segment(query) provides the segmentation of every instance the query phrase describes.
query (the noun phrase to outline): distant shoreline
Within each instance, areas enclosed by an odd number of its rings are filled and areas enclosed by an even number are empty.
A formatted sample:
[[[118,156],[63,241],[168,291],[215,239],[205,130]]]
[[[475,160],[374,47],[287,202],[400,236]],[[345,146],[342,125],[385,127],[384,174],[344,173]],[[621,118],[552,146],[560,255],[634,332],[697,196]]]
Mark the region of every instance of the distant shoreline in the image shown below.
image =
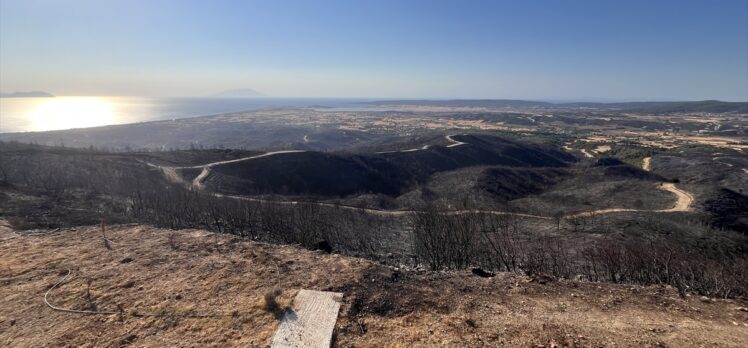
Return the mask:
[[[47,92],[41,91],[31,91],[27,92],[22,92],[4,93],[0,93],[0,98],[47,98],[56,97],[52,94]]]
[[[593,109],[613,111],[638,112],[660,114],[667,113],[690,112],[723,113],[737,113],[741,114],[748,113],[748,102],[730,102],[715,100],[689,101],[658,101],[603,103],[599,102],[572,102],[556,103],[528,100],[498,99],[454,99],[450,100],[428,99],[417,99],[409,100],[383,100],[367,102],[362,102],[361,104],[377,106],[417,106],[440,107],[504,108],[567,109]]]

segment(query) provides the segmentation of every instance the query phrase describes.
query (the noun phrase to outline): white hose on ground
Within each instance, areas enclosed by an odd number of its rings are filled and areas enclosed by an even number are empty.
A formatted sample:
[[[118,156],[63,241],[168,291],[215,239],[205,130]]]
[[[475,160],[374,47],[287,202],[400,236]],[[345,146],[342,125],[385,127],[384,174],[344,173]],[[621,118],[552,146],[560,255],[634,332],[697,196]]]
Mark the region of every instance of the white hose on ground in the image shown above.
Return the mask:
[[[70,309],[57,306],[54,305],[49,302],[48,297],[51,291],[58,287],[72,274],[72,270],[68,270],[68,273],[58,282],[45,292],[44,301],[46,305],[54,310],[70,313],[85,314],[104,314],[108,315],[119,314],[119,312],[103,311],[79,310]]]

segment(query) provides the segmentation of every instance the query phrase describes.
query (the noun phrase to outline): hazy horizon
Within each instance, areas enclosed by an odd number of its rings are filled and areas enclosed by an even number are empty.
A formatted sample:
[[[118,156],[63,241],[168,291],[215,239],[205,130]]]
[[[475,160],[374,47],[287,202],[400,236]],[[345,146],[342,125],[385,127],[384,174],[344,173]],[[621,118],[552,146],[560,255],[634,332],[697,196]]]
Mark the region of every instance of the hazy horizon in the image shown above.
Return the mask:
[[[292,1],[274,2],[227,1],[205,2],[179,1],[29,1],[0,1],[0,92],[42,90],[56,95],[172,97],[204,97],[230,89],[251,88],[270,98],[462,99],[510,99],[576,101],[703,100],[748,101],[748,1],[722,1],[718,6],[706,1],[675,1],[608,3],[582,1],[571,3],[535,2],[383,2],[356,4],[336,0],[319,4]]]
[[[411,100],[415,101],[420,100],[431,100],[435,101],[446,100],[517,100],[543,102],[555,104],[572,103],[617,103],[640,102],[692,102],[714,100],[725,102],[748,102],[748,99],[738,100],[716,99],[705,99],[707,98],[693,99],[653,98],[625,98],[603,97],[580,97],[558,98],[506,98],[502,97],[480,98],[474,98],[466,97],[462,98],[448,97],[419,97],[397,96],[390,97],[350,96],[341,97],[333,96],[277,96],[267,95],[248,97],[224,97],[207,94],[208,95],[172,95],[168,96],[144,95],[135,95],[89,94],[85,95],[77,94],[57,94],[47,90],[26,91],[23,90],[19,91],[0,91],[2,94],[18,92],[48,92],[55,97],[100,97],[123,98],[180,99],[225,99],[229,100],[233,99],[282,100],[323,100],[325,99],[334,100],[381,101],[394,100]],[[33,98],[48,98],[46,97],[30,97]],[[18,97],[21,98],[30,98],[28,97]]]

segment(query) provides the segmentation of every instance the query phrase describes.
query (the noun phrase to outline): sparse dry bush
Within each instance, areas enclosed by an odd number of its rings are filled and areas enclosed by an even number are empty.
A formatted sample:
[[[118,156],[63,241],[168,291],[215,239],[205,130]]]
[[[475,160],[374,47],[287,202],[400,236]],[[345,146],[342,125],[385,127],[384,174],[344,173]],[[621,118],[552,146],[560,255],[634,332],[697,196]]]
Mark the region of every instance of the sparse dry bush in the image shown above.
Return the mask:
[[[480,223],[480,215],[471,213],[452,216],[439,211],[436,207],[430,206],[414,214],[412,221],[414,240],[414,253],[418,259],[428,263],[431,269],[452,268],[466,268],[472,264],[479,253]]]
[[[579,270],[591,281],[608,281],[620,283],[651,284],[665,284],[670,285],[682,291],[689,291],[705,295],[719,297],[748,297],[748,272],[746,268],[748,261],[744,256],[725,253],[715,256],[702,249],[681,245],[665,240],[653,240],[647,241],[639,239],[627,241],[620,241],[609,238],[605,238],[582,250],[583,265]]]
[[[263,309],[271,313],[279,320],[283,317],[284,310],[278,301],[278,297],[282,295],[283,290],[278,287],[276,287],[271,290],[265,293],[263,297]]]
[[[477,214],[451,215],[432,209],[416,214],[412,220],[414,250],[417,260],[435,270],[448,268],[464,269],[471,265],[479,265],[487,269],[508,271],[532,275],[551,275],[558,278],[577,278],[581,276],[586,280],[648,285],[655,284],[668,284],[684,292],[688,291],[710,296],[748,298],[748,259],[739,252],[730,252],[715,242],[703,243],[697,247],[691,246],[680,240],[663,238],[649,239],[634,237],[620,240],[612,237],[605,237],[577,245],[563,235],[553,236],[532,236],[522,232],[523,226],[517,217],[505,216],[490,216]]]

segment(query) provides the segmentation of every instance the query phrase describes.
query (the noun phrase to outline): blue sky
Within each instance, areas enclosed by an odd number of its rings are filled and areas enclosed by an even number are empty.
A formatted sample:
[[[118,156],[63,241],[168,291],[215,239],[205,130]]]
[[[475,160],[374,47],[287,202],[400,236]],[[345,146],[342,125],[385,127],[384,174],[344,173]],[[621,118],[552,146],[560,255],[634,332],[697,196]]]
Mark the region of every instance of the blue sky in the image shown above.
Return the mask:
[[[18,90],[46,90],[59,95],[134,95],[175,96],[206,95],[233,88],[253,88],[269,96],[302,97],[470,98],[669,100],[717,99],[748,101],[748,1],[411,1],[298,1],[84,0],[76,1],[0,0],[0,90],[6,92]]]

